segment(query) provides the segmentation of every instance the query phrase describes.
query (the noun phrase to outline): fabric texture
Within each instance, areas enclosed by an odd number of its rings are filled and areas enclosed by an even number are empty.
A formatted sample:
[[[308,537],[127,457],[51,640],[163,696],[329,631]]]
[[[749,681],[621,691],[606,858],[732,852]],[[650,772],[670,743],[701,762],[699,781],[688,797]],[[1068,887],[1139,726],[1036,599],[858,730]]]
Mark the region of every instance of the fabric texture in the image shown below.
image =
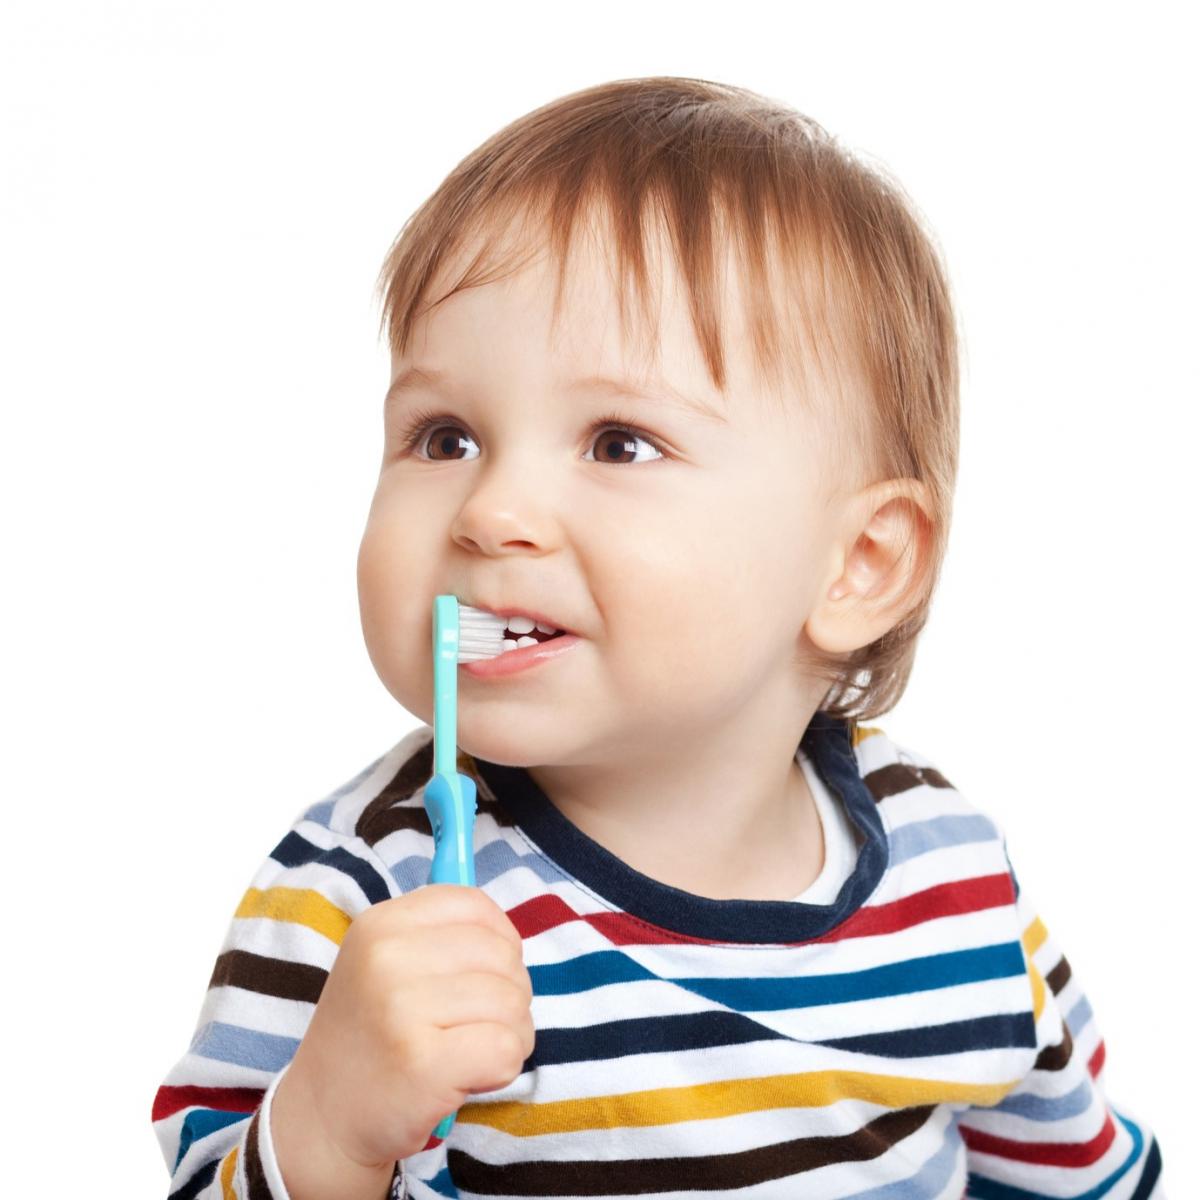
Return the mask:
[[[816,714],[797,750],[798,762],[815,773],[827,855],[822,875],[794,901],[715,900],[668,887],[630,868],[565,819],[522,770],[460,756],[459,767],[479,783],[474,838],[477,880],[519,929],[532,982],[536,1044],[519,1077],[503,1089],[470,1097],[449,1132],[396,1166],[392,1197],[714,1197],[901,1200],[1165,1199],[1159,1147],[1146,1121],[1108,1102],[1104,1086],[1105,1047],[1088,999],[1011,868],[1001,828],[962,797],[933,765],[883,733]],[[288,1200],[270,1137],[270,1101],[305,1031],[345,931],[358,912],[426,884],[434,847],[422,791],[432,772],[432,730],[423,725],[335,793],[301,813],[253,878],[234,914],[189,1049],[168,1073],[153,1103],[153,1121],[176,1198]]]
[[[831,793],[808,756],[800,749],[796,757],[802,768],[815,804],[822,831],[824,850],[824,862],[818,877],[793,899],[807,903],[832,903],[845,880],[853,873],[861,840],[842,801]]]

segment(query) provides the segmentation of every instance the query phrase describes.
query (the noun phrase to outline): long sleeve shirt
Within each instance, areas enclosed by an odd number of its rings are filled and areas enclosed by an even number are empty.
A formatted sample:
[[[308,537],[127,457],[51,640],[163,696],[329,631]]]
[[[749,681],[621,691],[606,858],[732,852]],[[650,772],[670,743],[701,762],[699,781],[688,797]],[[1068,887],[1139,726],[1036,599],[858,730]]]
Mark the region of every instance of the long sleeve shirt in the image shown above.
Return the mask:
[[[460,755],[459,768],[477,779],[476,879],[518,928],[533,988],[534,1050],[513,1083],[465,1102],[448,1134],[395,1165],[395,1200],[494,1197],[722,1197],[823,1200],[1034,1200],[1039,1197],[1164,1200],[1160,1148],[1145,1120],[1107,1100],[1104,1084],[1105,1047],[1089,1000],[1013,870],[1000,826],[965,799],[931,763],[874,729],[816,714],[796,753],[828,793],[820,800],[827,850],[839,848],[845,865],[791,901],[715,900],[672,888],[634,870],[570,823],[522,770]],[[270,1100],[297,1049],[348,925],[368,906],[426,885],[434,848],[422,790],[432,773],[432,730],[422,725],[332,795],[302,811],[262,865],[236,908],[188,1050],[169,1071],[153,1102],[153,1121],[176,1200],[287,1200],[270,1133]]]

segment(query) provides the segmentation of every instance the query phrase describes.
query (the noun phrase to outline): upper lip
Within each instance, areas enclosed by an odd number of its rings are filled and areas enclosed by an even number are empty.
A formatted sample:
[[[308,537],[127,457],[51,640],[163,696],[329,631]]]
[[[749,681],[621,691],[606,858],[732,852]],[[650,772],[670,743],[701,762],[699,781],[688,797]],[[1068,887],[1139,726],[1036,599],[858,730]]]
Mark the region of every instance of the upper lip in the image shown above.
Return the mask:
[[[470,600],[461,601],[471,607],[508,619],[513,616],[524,616],[552,629],[569,634],[574,632],[565,626],[555,618],[550,617],[543,613],[531,608],[514,605],[503,605],[493,606]]]

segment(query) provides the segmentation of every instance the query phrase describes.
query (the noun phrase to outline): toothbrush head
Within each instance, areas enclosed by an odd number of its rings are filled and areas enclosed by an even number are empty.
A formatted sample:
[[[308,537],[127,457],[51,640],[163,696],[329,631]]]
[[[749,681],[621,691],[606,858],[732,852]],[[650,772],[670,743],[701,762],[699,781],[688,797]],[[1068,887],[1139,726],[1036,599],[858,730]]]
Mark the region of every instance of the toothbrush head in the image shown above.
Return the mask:
[[[501,653],[507,618],[460,603],[458,607],[459,625],[458,662],[461,663],[493,658]]]

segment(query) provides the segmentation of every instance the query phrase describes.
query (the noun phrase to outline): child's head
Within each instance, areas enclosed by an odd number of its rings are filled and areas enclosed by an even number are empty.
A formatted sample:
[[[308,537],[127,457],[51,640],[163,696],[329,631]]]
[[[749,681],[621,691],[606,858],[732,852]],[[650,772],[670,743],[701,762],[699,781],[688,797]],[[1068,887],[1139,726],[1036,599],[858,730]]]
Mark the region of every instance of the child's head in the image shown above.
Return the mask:
[[[460,743],[471,752],[501,762],[599,757],[643,736],[662,749],[760,709],[868,717],[890,709],[904,689],[945,549],[957,455],[957,348],[951,303],[938,255],[899,188],[843,150],[811,119],[741,89],[691,79],[661,78],[616,82],[566,97],[515,121],[466,158],[404,226],[380,275],[392,360],[382,471],[360,553],[359,585],[367,647],[385,685],[410,712],[431,715],[430,611],[434,594],[451,592],[468,605],[542,612],[583,639],[563,658],[500,682],[459,675]]]

